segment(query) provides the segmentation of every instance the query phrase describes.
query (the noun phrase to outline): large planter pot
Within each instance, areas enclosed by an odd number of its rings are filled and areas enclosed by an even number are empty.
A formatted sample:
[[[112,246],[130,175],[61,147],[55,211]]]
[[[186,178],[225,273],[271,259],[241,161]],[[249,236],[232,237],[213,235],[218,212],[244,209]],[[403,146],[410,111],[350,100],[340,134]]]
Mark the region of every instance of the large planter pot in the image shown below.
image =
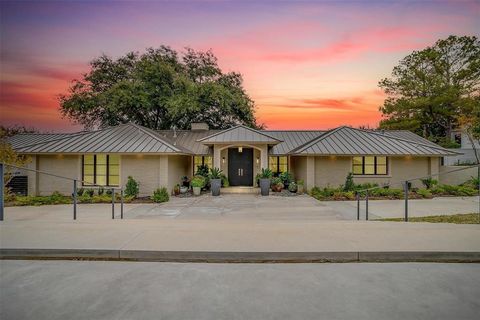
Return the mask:
[[[259,182],[261,191],[261,195],[263,196],[267,196],[269,195],[270,185],[271,182],[269,178],[262,178],[258,180],[260,181]]]
[[[188,191],[188,187],[182,186],[180,188],[180,193],[183,194],[187,192]]]
[[[218,196],[220,195],[221,183],[221,179],[211,179],[211,184],[212,196]]]
[[[193,193],[195,196],[199,196],[201,193],[201,187],[193,187]]]
[[[297,194],[303,194],[304,192],[304,185],[297,185]]]

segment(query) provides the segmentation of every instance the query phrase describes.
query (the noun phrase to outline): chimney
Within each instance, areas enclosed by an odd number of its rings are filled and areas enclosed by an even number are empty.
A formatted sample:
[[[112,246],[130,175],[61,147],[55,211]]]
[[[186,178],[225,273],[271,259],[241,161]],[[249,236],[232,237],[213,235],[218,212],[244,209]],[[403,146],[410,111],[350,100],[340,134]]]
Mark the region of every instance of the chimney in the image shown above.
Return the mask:
[[[200,123],[191,123],[191,130],[194,131],[205,131],[209,130],[209,127],[207,123],[203,122],[198,122]]]

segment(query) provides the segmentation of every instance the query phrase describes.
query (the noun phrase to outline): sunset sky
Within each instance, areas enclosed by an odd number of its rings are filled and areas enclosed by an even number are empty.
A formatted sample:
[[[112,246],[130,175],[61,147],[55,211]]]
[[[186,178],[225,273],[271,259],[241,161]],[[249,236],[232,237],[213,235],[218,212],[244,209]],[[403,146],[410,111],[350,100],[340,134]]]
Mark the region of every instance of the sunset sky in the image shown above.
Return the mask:
[[[73,78],[79,78],[88,68],[88,61],[103,53],[117,57],[129,51],[142,51],[147,47],[156,47],[162,44],[181,50],[186,46],[202,50],[212,49],[224,71],[237,71],[243,74],[246,90],[256,103],[258,119],[270,129],[325,129],[344,124],[376,126],[381,118],[378,108],[385,97],[377,86],[378,80],[388,76],[400,59],[414,50],[420,49],[450,35],[480,35],[480,1],[414,1],[348,1],[334,2],[306,1],[258,1],[226,2],[178,1],[118,2],[110,1],[0,2],[0,47],[1,57],[0,102],[0,123],[6,125],[20,124],[35,127],[45,131],[73,131],[81,129],[60,116],[56,95],[65,92]]]

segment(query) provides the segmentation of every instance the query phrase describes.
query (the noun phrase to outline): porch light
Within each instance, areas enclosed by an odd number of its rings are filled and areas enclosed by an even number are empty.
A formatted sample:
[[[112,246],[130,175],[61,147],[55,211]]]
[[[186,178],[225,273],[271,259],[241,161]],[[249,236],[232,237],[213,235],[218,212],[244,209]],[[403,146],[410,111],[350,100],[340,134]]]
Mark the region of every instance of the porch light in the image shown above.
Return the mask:
[[[256,163],[259,164],[259,157],[256,158]]]
[[[241,153],[243,152],[243,147],[238,147],[238,152]]]
[[[225,159],[226,161],[225,157],[222,157],[222,163],[225,164]]]

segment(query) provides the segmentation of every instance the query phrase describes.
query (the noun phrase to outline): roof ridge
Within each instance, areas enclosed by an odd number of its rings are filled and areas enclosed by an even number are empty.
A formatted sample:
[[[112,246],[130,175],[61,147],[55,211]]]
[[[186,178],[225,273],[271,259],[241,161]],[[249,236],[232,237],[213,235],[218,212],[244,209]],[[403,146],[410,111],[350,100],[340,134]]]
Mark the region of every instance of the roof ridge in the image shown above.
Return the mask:
[[[336,128],[328,130],[324,134],[314,138],[299,146],[290,151],[289,154],[298,152],[304,149],[311,144],[315,143],[337,131],[347,126],[341,126]]]
[[[166,141],[155,134],[154,134],[148,130],[150,130],[155,131],[152,129],[142,126],[131,122],[127,123],[137,128],[142,131],[146,134],[160,142],[165,144],[174,150],[175,150],[178,152],[183,152],[179,148]]]
[[[225,129],[208,136],[202,138],[197,140],[199,142],[200,142],[224,133],[241,127],[254,132],[261,135],[265,136],[271,139],[275,140],[279,142],[283,142],[283,141],[264,133],[259,130],[251,128],[241,124]]]

